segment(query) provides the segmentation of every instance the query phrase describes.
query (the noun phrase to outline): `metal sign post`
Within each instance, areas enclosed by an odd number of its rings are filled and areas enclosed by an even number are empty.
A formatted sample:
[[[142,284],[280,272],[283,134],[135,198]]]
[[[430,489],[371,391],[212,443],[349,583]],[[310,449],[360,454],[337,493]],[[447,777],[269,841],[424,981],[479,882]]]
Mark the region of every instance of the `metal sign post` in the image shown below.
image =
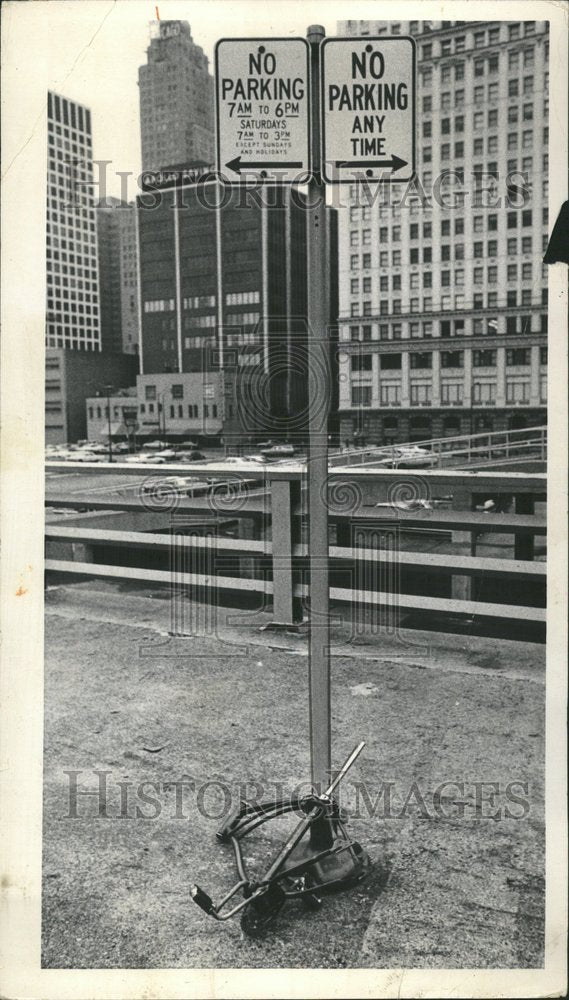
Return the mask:
[[[308,276],[308,342],[309,442],[307,463],[308,513],[308,539],[310,583],[309,664],[309,699],[311,770],[313,785],[320,790],[327,786],[331,769],[330,630],[329,625],[329,547],[327,490],[328,468],[328,418],[331,393],[328,331],[329,309],[329,289],[327,223],[325,189],[320,170],[320,119],[319,96],[320,45],[325,35],[325,29],[317,24],[308,28],[307,37],[310,47],[310,65],[312,85],[311,126],[312,131],[313,175],[308,186],[307,240]]]
[[[260,882],[248,880],[237,840],[255,827],[290,810],[281,800],[258,807],[241,802],[239,811],[218,831],[219,840],[233,843],[240,879],[218,905],[197,885],[192,890],[192,898],[205,912],[221,921],[241,911],[243,929],[253,936],[263,935],[288,896],[301,897],[311,909],[320,905],[319,892],[348,888],[365,877],[370,861],[359,844],[349,841],[342,826],[342,814],[331,793],[361,751],[363,742],[352,752],[340,774],[331,784],[331,695],[329,592],[328,468],[328,417],[332,394],[328,331],[330,290],[325,182],[411,180],[415,167],[415,46],[412,39],[325,39],[324,27],[311,25],[305,39],[223,39],[216,45],[217,164],[220,173],[228,171],[235,183],[247,183],[247,178],[268,183],[307,183],[306,227],[308,274],[308,429],[307,484],[310,616],[309,623],[309,703],[311,774],[314,791],[308,799],[295,802],[306,814]],[[242,890],[244,899],[226,912],[223,908]]]

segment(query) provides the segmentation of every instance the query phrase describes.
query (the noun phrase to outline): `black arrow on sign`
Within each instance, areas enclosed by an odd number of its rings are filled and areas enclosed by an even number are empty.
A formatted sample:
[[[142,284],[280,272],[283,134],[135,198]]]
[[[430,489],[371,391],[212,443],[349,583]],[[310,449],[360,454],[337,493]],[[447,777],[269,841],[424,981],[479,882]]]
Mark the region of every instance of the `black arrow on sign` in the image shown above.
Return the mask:
[[[407,165],[407,161],[393,154],[390,159],[385,161],[373,161],[369,160],[353,161],[336,161],[334,165],[338,168],[355,167],[370,168],[374,167],[379,168],[390,168],[394,171],[398,170],[403,166]]]
[[[250,169],[262,169],[283,168],[288,169],[297,168],[301,169],[303,166],[303,162],[292,162],[294,161],[273,163],[267,162],[247,161],[241,162],[241,155],[225,164],[229,169],[238,174],[243,170]]]

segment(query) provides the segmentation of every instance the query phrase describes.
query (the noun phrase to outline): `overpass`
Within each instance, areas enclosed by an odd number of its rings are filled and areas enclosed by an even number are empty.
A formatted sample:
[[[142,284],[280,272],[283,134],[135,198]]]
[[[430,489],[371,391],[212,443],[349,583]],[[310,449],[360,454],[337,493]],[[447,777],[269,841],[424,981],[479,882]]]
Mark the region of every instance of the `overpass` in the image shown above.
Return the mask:
[[[335,605],[348,611],[356,631],[372,627],[392,633],[401,628],[431,628],[488,635],[528,632],[528,638],[545,639],[545,521],[546,477],[541,473],[466,471],[456,469],[397,470],[362,466],[335,467],[323,488],[327,492],[330,528],[330,596]],[[274,622],[284,627],[309,615],[308,565],[304,486],[307,470],[298,462],[264,467],[244,462],[239,465],[215,462],[191,466],[197,478],[218,478],[225,488],[212,485],[207,495],[190,495],[167,484],[170,474],[188,474],[188,467],[132,466],[124,467],[67,463],[47,463],[51,473],[45,503],[52,511],[46,529],[46,569],[50,577],[101,578],[159,585],[170,589],[174,620],[182,622],[191,602],[271,608]],[[500,498],[501,513],[489,514],[476,509],[488,498]],[[90,487],[95,476],[116,485]]]

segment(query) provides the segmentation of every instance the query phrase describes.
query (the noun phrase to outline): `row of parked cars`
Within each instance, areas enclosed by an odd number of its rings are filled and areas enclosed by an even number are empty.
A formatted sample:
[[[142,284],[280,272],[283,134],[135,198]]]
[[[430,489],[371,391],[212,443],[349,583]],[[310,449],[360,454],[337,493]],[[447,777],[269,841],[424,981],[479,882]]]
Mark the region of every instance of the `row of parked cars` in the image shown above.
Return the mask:
[[[146,445],[142,451],[131,455],[129,446],[125,443],[120,442],[112,444],[112,461],[139,464],[165,464],[169,462],[183,462],[202,461],[206,456],[194,446],[185,450],[178,450],[162,446],[161,442],[152,442]],[[76,444],[66,445],[46,445],[45,454],[46,460],[83,462],[88,463],[108,462],[110,455],[108,445],[96,442],[83,441]]]
[[[196,462],[206,460],[206,455],[192,442],[186,442],[184,448],[170,447],[159,441],[153,441],[145,444],[141,450],[131,455],[128,444],[120,442],[112,444],[112,461],[136,464],[157,464]],[[76,444],[66,445],[48,445],[45,451],[46,459],[56,461],[93,462],[108,462],[110,455],[108,445],[98,442],[81,441]],[[296,450],[289,444],[280,444],[269,441],[260,445],[258,453],[237,457],[231,457],[226,460],[237,464],[245,461],[264,462],[284,460],[293,456]]]

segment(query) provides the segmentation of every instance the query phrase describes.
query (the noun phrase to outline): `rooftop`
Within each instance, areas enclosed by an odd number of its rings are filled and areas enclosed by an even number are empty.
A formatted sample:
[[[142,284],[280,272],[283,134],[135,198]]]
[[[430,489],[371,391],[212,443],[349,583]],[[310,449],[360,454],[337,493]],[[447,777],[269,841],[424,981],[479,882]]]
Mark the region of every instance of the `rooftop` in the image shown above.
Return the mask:
[[[233,854],[214,839],[221,819],[238,797],[268,797],[278,784],[286,792],[309,779],[306,636],[259,631],[268,615],[240,620],[236,609],[218,609],[215,623],[196,604],[191,607],[193,637],[171,636],[169,596],[145,586],[92,582],[47,588],[46,601],[44,864],[44,966],[73,968],[122,967],[345,967],[536,968],[543,962],[543,858],[544,648],[534,644],[413,631],[393,638],[365,636],[350,645],[333,628],[333,762],[338,766],[360,739],[367,744],[344,785],[340,802],[353,812],[349,830],[371,855],[373,866],[367,881],[348,892],[326,898],[318,914],[288,904],[264,942],[243,938],[238,919],[218,925],[190,902],[189,886],[198,881],[217,901],[235,880]],[[283,834],[278,824],[250,843],[253,858],[274,854]],[[71,770],[77,777],[77,796],[75,819],[69,817]],[[97,815],[99,787],[106,791],[102,817]]]

